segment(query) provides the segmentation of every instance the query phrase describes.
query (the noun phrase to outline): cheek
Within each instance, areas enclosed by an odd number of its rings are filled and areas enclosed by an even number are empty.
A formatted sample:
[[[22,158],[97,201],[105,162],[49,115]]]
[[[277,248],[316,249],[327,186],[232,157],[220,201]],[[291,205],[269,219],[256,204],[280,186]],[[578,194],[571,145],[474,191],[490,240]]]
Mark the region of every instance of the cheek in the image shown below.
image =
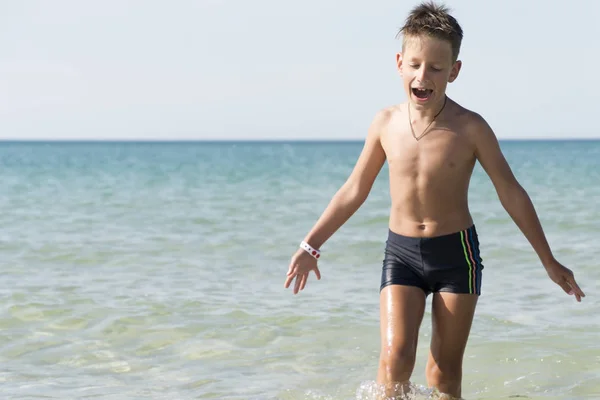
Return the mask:
[[[449,81],[452,78],[453,74],[452,72],[447,72],[441,73],[437,76],[436,77],[436,84],[439,85],[446,85]]]
[[[445,75],[440,75],[436,80],[436,85],[438,86],[442,86],[448,83],[448,81],[449,77]]]
[[[402,76],[405,81],[409,81],[414,76],[414,72],[409,68],[402,68],[401,71]]]

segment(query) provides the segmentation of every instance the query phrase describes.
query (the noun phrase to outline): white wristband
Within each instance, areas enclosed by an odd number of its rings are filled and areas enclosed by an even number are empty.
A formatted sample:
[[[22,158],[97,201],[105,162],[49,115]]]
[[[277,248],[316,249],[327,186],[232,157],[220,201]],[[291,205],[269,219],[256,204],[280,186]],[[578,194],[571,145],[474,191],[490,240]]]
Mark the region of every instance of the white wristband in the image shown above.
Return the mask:
[[[319,259],[320,255],[320,251],[314,248],[304,241],[302,241],[300,245],[300,247],[308,252],[312,256],[316,259]]]

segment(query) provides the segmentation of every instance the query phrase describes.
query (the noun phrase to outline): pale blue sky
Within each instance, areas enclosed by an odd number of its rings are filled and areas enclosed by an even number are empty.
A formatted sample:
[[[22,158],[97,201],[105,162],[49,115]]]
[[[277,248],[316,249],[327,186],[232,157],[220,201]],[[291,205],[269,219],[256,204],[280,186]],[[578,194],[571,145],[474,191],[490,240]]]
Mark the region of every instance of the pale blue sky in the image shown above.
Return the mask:
[[[407,13],[417,2],[401,0],[306,0],[299,2],[280,0],[182,0],[162,1],[0,0],[0,138],[170,139],[363,139],[374,114],[381,108],[406,99],[393,61],[401,43],[394,38]],[[461,56],[464,65],[458,80],[449,86],[449,96],[483,115],[501,138],[541,138],[600,137],[600,128],[595,119],[600,111],[600,20],[600,0],[507,0],[498,1],[446,0],[465,32]]]

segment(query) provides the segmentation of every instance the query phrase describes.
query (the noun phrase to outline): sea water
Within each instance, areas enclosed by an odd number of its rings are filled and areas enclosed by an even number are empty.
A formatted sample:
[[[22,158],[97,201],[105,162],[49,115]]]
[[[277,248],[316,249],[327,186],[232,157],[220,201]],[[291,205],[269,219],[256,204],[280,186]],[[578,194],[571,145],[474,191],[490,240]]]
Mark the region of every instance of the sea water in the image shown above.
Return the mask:
[[[199,142],[189,143],[83,142],[11,143],[0,143],[0,397],[6,399],[348,399],[372,400],[380,347],[378,290],[390,203],[385,165],[363,207],[324,245],[320,281],[311,276],[305,290],[296,296],[282,287],[291,255],[350,172],[362,148],[362,142]],[[515,174],[533,200],[556,257],[573,271],[587,297],[580,304],[551,282],[528,242],[501,206],[490,180],[478,164],[469,192],[471,211],[478,229],[484,262],[483,287],[464,360],[463,393],[464,399],[600,399],[600,318],[597,296],[600,285],[600,141],[517,141],[500,143]],[[418,398],[430,397],[424,372],[431,330],[430,302],[428,298],[413,378]]]

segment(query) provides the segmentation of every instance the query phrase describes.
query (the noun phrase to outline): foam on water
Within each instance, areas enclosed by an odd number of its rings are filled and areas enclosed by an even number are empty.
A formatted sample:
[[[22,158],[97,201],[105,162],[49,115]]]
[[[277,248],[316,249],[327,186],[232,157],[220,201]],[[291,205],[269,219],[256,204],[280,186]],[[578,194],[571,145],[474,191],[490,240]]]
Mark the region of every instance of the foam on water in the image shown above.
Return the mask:
[[[449,396],[444,396],[435,389],[416,384],[404,385],[399,384],[389,385],[383,385],[371,380],[361,382],[356,391],[355,396],[351,398],[342,396],[338,394],[328,394],[316,389],[308,389],[300,393],[297,391],[288,391],[275,399],[279,400],[289,400],[293,399],[300,400],[446,400]]]
[[[356,393],[356,400],[431,400],[440,398],[439,392],[433,389],[414,384],[406,385],[397,384],[391,385],[386,385],[378,384],[373,381],[366,381],[361,384]]]

